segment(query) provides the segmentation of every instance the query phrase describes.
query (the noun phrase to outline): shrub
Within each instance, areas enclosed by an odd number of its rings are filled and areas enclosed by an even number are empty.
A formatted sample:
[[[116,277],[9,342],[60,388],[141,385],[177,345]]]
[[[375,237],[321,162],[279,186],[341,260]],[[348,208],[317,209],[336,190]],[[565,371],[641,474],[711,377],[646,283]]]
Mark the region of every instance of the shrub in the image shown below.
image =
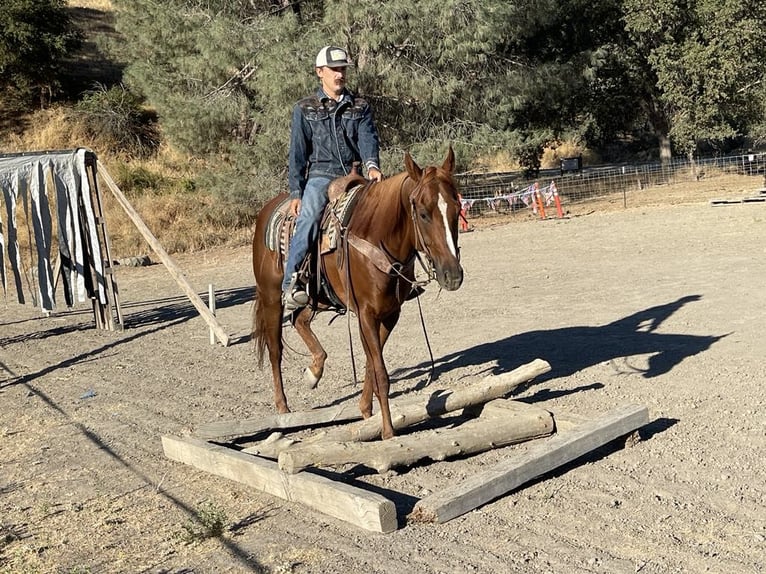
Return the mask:
[[[143,99],[121,85],[108,88],[101,85],[98,88],[86,94],[82,100],[78,102],[73,112],[83,125],[89,136],[110,146],[110,151],[117,153],[122,152],[132,156],[145,157],[156,152],[159,145],[159,133],[154,115],[143,107]]]

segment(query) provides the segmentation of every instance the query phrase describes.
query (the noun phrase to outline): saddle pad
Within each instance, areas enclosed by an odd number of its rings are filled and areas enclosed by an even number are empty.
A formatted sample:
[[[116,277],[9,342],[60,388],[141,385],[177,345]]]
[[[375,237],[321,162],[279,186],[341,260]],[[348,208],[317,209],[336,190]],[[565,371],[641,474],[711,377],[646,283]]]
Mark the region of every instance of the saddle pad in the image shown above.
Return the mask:
[[[323,254],[332,251],[337,248],[338,236],[340,226],[345,226],[350,218],[359,190],[365,186],[358,185],[343,193],[337,200],[326,207],[322,219],[320,240]],[[289,239],[294,231],[295,219],[288,216],[288,207],[291,199],[287,197],[277,205],[268,221],[265,236],[265,243],[269,250],[279,252],[286,258],[289,245]]]
[[[321,235],[321,253],[324,254],[337,249],[338,235],[341,227],[345,227],[350,219],[355,203],[359,196],[359,191],[365,186],[361,184],[351,188],[344,193],[334,202],[327,206],[323,219]]]
[[[286,239],[284,236],[284,229],[287,218],[287,209],[291,199],[288,196],[276,206],[268,222],[265,234],[265,242],[268,249],[285,254],[286,250]]]

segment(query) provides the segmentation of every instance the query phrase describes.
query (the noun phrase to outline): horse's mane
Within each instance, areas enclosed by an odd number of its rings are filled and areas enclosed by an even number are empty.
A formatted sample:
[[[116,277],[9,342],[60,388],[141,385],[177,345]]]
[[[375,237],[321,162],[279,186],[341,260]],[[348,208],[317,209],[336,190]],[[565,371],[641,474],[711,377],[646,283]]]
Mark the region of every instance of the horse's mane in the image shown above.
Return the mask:
[[[382,181],[370,184],[362,191],[349,224],[349,229],[359,236],[381,240],[398,233],[398,224],[408,223],[410,217],[408,208],[410,195],[416,187],[406,171]],[[421,191],[417,193],[424,193],[431,181],[435,179],[443,180],[443,172],[438,167],[428,166],[423,169],[419,183]],[[457,204],[458,200],[454,180],[450,186],[454,194],[453,200]]]
[[[371,184],[364,189],[355,207],[349,226],[356,233],[363,236],[372,235],[382,237],[391,230],[391,223],[399,220],[405,207],[402,201],[402,189],[408,177],[406,171],[384,180]]]

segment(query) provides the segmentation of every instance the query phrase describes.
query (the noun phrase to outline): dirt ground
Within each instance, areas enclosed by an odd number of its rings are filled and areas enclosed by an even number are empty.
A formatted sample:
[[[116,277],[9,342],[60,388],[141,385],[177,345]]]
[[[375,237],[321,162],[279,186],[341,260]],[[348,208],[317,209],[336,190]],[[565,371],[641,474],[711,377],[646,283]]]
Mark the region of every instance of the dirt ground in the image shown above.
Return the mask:
[[[163,434],[184,435],[203,422],[256,417],[273,412],[269,373],[258,369],[249,339],[252,281],[248,248],[217,250],[176,259],[198,293],[215,284],[219,320],[233,338],[230,347],[210,346],[207,327],[162,265],[120,269],[117,277],[127,329],[119,333],[95,331],[89,307],[41,318],[35,309],[10,303],[0,313],[0,573],[205,573],[209,572],[382,573],[766,573],[766,420],[765,416],[766,203],[710,206],[710,196],[744,197],[760,183],[748,180],[736,185],[649,190],[603,202],[569,207],[570,217],[561,220],[483,219],[460,237],[466,280],[459,292],[441,293],[430,284],[421,302],[435,364],[435,381],[428,383],[429,358],[416,303],[409,303],[385,353],[395,397],[460,387],[541,357],[551,363],[552,371],[519,390],[513,398],[592,417],[629,402],[647,405],[651,418],[634,447],[613,444],[446,524],[407,524],[405,517],[415,501],[527,447],[519,445],[460,460],[424,464],[382,475],[352,469],[358,481],[396,492],[400,529],[390,534],[371,534],[323,514],[166,459],[159,440]],[[356,400],[345,322],[321,314],[314,324],[330,355],[324,379],[313,392],[299,381],[306,359],[295,332],[286,332],[288,396],[295,411]],[[220,537],[192,536],[199,511],[215,512],[226,529]]]

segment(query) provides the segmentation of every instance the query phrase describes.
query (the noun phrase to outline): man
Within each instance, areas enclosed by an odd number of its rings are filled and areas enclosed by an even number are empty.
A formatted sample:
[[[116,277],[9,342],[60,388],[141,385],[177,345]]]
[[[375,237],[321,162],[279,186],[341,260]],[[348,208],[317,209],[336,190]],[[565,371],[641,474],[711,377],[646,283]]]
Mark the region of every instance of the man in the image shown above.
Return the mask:
[[[323,211],[328,201],[327,190],[332,180],[350,173],[355,162],[360,162],[366,167],[368,179],[378,181],[383,177],[379,165],[379,142],[370,106],[367,101],[354,95],[346,87],[347,68],[352,64],[345,49],[327,45],[316,55],[315,70],[321,85],[315,94],[298,101],[293,110],[289,156],[289,182],[290,196],[289,213],[297,217],[294,234],[291,240],[282,287],[285,310],[289,312],[306,305],[309,299],[299,277],[299,269],[309,249],[317,239]]]

